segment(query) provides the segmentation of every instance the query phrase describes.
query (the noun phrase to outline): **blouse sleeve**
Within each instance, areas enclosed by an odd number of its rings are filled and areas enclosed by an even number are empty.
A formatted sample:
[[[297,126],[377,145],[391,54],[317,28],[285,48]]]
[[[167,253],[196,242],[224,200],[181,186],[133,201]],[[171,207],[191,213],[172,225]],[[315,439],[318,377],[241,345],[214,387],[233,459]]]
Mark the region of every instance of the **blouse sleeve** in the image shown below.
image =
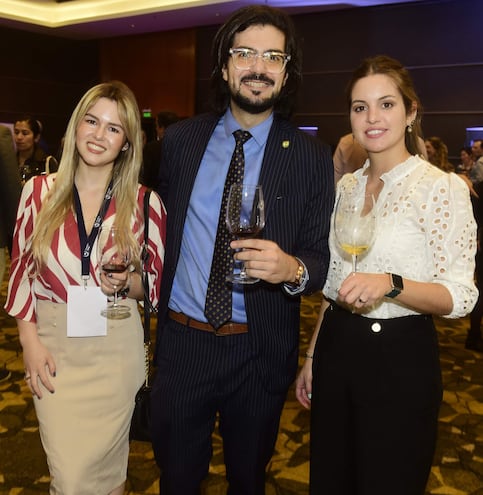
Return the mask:
[[[166,229],[166,211],[163,203],[159,196],[156,192],[151,191],[149,202],[149,211],[148,250],[149,256],[146,268],[149,281],[149,298],[152,304],[155,308],[158,306],[161,280],[163,269],[165,249]]]
[[[42,199],[49,189],[49,184],[45,176],[37,176],[26,182],[23,188],[18,208],[13,241],[9,282],[5,309],[7,313],[15,318],[32,322],[36,322],[35,308],[36,302],[34,290],[34,279],[32,275],[34,271],[34,266],[31,255],[31,240],[35,218],[40,208]]]
[[[474,306],[478,297],[478,291],[474,283],[475,258],[476,248],[476,223],[474,219],[468,187],[454,174],[450,173],[445,176],[448,180],[436,182],[433,192],[433,206],[427,219],[432,223],[428,227],[428,244],[433,253],[434,271],[434,282],[445,286],[452,296],[453,304],[452,312],[444,317],[449,318],[460,318],[468,314]]]

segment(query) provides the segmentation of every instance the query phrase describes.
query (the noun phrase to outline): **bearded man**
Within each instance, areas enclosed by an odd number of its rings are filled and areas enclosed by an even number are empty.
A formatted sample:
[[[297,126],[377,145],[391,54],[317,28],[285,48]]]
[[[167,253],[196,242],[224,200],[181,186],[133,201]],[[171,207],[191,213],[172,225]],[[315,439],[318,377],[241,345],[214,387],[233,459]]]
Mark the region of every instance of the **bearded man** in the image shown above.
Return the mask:
[[[247,6],[234,13],[219,30],[213,42],[214,65],[211,83],[215,111],[176,123],[167,129],[163,140],[160,193],[168,210],[166,250],[159,311],[155,360],[157,368],[152,395],[153,444],[156,460],[161,470],[160,494],[199,495],[201,481],[207,476],[212,452],[211,436],[217,421],[223,441],[226,474],[231,495],[259,495],[265,492],[265,471],[274,449],[282,410],[288,389],[295,377],[298,359],[300,296],[320,289],[325,279],[329,260],[327,240],[334,193],[333,167],[330,149],[289,122],[301,76],[301,59],[291,20],[283,11],[265,6]],[[261,185],[264,193],[265,227],[258,237],[231,241],[224,246],[220,239],[227,236],[225,224],[226,195],[229,181]],[[247,275],[260,281],[251,285],[231,285],[225,282],[226,275],[233,270],[233,258],[245,264]],[[225,267],[220,261],[227,252],[229,261]]]

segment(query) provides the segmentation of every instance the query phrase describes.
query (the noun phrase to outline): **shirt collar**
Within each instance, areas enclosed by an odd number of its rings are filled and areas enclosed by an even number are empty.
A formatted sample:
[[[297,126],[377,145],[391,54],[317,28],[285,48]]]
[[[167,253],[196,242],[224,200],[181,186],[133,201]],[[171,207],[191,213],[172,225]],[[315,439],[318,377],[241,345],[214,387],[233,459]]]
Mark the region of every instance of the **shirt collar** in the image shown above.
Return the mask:
[[[401,163],[397,165],[387,172],[381,175],[380,178],[385,184],[392,184],[400,180],[404,177],[410,175],[417,167],[421,165],[422,160],[419,156],[415,155],[408,158],[408,159]],[[361,175],[365,178],[364,171],[368,168],[370,163],[368,158],[361,169]]]
[[[273,113],[271,113],[270,116],[261,123],[256,126],[245,130],[248,130],[256,142],[260,146],[264,146],[268,138],[269,133],[273,122]],[[226,112],[222,118],[223,120],[223,124],[227,137],[233,134],[233,132],[241,128],[239,123],[237,122],[232,113],[229,107]]]

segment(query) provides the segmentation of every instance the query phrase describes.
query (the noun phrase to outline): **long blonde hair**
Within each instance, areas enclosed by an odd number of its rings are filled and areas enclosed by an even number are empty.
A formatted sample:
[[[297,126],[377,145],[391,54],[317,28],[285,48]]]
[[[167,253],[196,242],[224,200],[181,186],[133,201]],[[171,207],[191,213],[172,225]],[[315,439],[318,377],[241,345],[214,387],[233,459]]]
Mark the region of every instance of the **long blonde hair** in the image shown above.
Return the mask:
[[[69,121],[65,136],[63,151],[55,181],[43,202],[35,223],[32,239],[32,256],[37,271],[45,264],[55,231],[62,225],[68,212],[72,210],[74,205],[73,190],[75,174],[79,165],[80,157],[76,145],[76,130],[89,109],[101,98],[107,98],[117,103],[119,116],[126,136],[127,149],[123,148],[115,160],[112,174],[113,186],[113,196],[116,201],[116,210],[115,225],[127,233],[127,238],[122,241],[131,246],[136,255],[139,251],[139,245],[130,229],[132,215],[138,211],[137,196],[138,179],[142,161],[142,134],[139,108],[133,93],[125,84],[119,81],[111,81],[94,86],[86,92],[77,105]]]

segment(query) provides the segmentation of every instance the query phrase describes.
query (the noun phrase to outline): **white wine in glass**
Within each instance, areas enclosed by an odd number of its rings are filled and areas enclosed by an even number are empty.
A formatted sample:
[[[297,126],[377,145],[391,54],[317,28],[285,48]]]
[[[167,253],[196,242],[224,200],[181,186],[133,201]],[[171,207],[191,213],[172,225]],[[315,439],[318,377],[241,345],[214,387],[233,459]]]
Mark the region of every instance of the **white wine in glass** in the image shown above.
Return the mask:
[[[375,201],[373,195],[360,194],[360,189],[354,188],[342,191],[336,203],[334,218],[334,231],[336,240],[341,249],[351,256],[352,262],[352,271],[357,272],[357,261],[358,257],[366,252],[371,246],[374,240],[376,224],[375,207]]]
[[[265,221],[264,202],[262,188],[260,185],[253,185],[238,183],[231,186],[229,194],[226,212],[226,224],[229,231],[233,236],[239,239],[253,238],[257,236],[264,227]],[[238,284],[251,284],[259,281],[259,279],[248,276],[243,262],[239,274],[232,273],[227,277],[227,281]]]

